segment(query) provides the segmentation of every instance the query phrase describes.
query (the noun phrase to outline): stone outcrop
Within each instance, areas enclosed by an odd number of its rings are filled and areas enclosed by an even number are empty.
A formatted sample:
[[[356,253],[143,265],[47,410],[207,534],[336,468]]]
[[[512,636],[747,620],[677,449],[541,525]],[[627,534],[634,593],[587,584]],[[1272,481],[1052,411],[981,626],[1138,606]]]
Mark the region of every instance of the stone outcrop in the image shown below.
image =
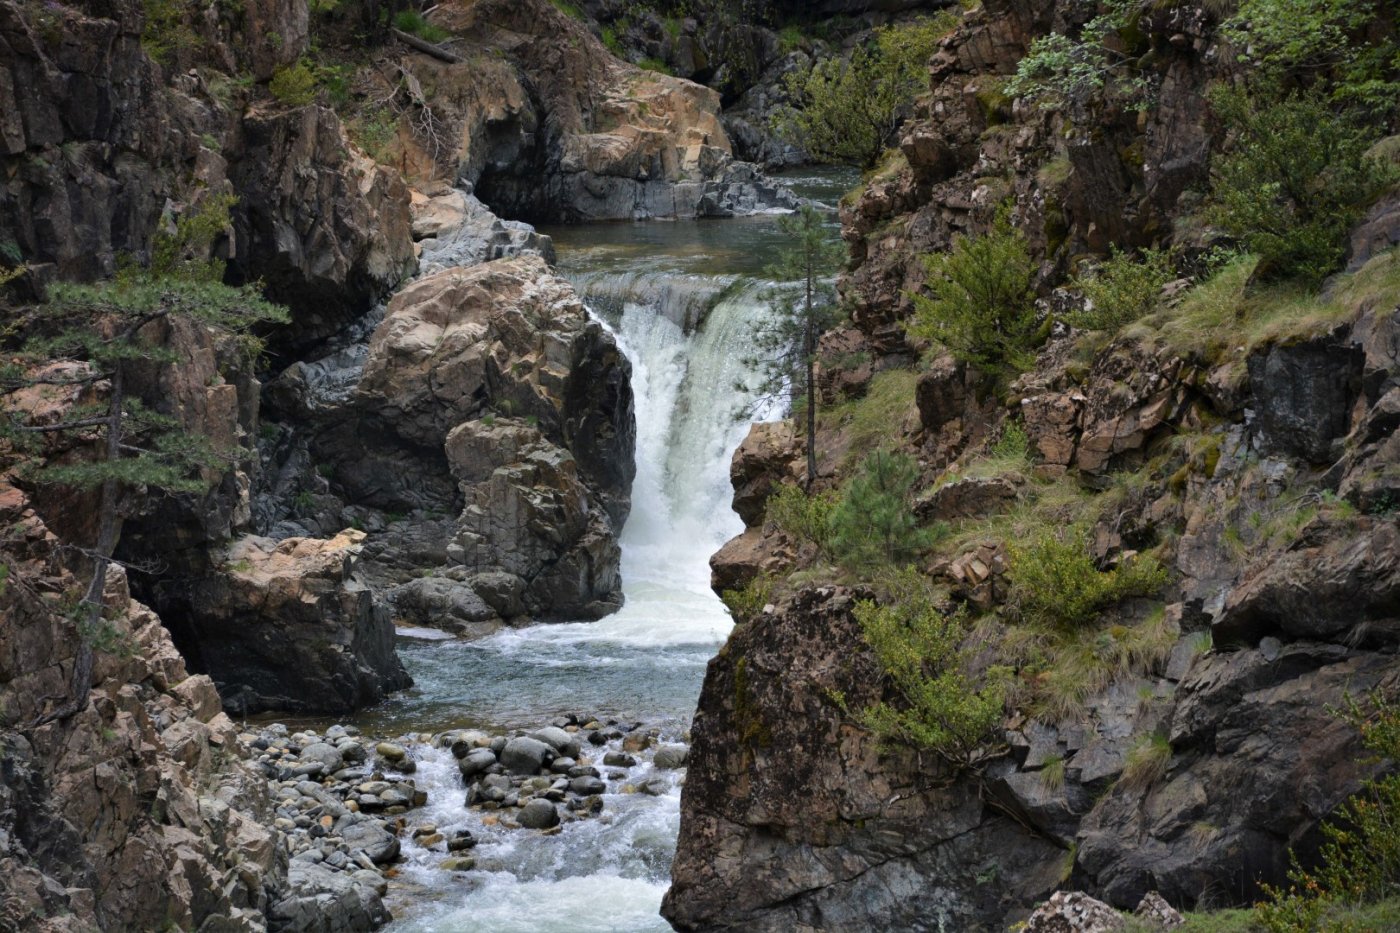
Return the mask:
[[[266,529],[276,537],[326,534],[329,523],[360,520],[369,533],[361,566],[367,583],[394,602],[400,619],[477,633],[525,615],[549,619],[592,618],[620,605],[618,533],[629,510],[635,439],[629,366],[610,335],[590,318],[570,286],[550,273],[542,257],[528,250],[519,256],[425,275],[395,296],[368,342],[354,389],[322,404],[308,401],[311,373],[300,363],[273,384],[302,409],[315,403],[319,425],[299,454],[292,450],[281,470],[291,514]]]
[[[331,539],[288,538],[279,541],[248,535],[233,542],[225,552],[215,574],[188,587],[188,604],[166,608],[167,616],[183,610],[194,661],[213,673],[226,706],[242,713],[269,709],[302,712],[345,712],[366,706],[411,683],[393,651],[393,628],[382,607],[376,607],[369,590],[353,576],[364,533],[348,529]]]
[[[994,925],[1019,907],[1047,896],[1059,882],[1066,858],[1060,846],[987,809],[973,782],[953,782],[937,760],[901,750],[882,750],[873,735],[852,725],[842,706],[858,710],[881,697],[881,679],[851,612],[857,593],[829,587],[806,590],[736,629],[725,648],[710,664],[692,731],[693,743],[683,801],[681,839],[662,913],[678,930],[746,929],[751,931],[976,928]],[[997,884],[977,883],[995,865]]]
[[[279,343],[301,348],[331,336],[360,317],[416,267],[411,238],[408,189],[398,175],[383,168],[351,146],[333,109],[314,104],[286,111],[251,111],[239,124],[239,152],[230,159],[229,178],[240,199],[234,211],[237,251],[234,269],[245,278],[263,282],[270,297],[293,308],[293,328],[277,336]]]
[[[615,58],[585,26],[544,0],[487,0],[475,3],[443,5],[434,15],[434,22],[452,33],[466,60],[455,65],[416,55],[405,61],[405,69],[435,89],[429,106],[444,129],[429,140],[422,132],[408,145],[408,154],[428,175],[442,175],[474,185],[474,193],[498,215],[532,222],[618,220],[725,216],[798,203],[789,192],[758,175],[751,166],[735,162],[720,116],[720,95],[699,84],[633,66]]]
[[[405,189],[397,178],[350,150],[334,112],[314,105],[289,111],[256,109],[242,115],[244,93],[227,76],[247,67],[261,80],[302,56],[308,40],[306,4],[284,0],[250,2],[237,28],[216,10],[210,18],[190,17],[157,63],[143,45],[141,4],[121,1],[97,13],[60,5],[43,11],[17,3],[0,4],[0,107],[4,115],[0,151],[6,182],[0,189],[0,247],[7,262],[25,261],[36,281],[96,278],[112,274],[121,255],[145,256],[161,216],[213,192],[237,195],[234,236],[219,246],[235,278],[262,279],[297,312],[298,324],[286,334],[301,340],[323,337],[383,296],[413,265]],[[208,65],[209,81],[189,69]]]
[[[104,629],[99,635],[88,706],[70,720],[25,726],[66,692],[79,638],[72,615],[62,611],[63,599],[82,589],[82,582],[64,567],[65,552],[18,489],[0,484],[0,517],[7,530],[2,550],[8,577],[0,590],[0,704],[5,767],[0,773],[0,927],[45,930],[156,929],[173,923],[187,929],[261,930],[288,929],[272,916],[290,888],[284,839],[271,825],[267,784],[246,764],[247,752],[232,721],[220,709],[220,696],[208,676],[190,674],[158,617],[130,597],[122,569],[109,570]],[[320,904],[319,923],[344,930],[356,926],[321,884],[309,883],[303,893]],[[373,889],[363,892],[381,921],[387,914]]]

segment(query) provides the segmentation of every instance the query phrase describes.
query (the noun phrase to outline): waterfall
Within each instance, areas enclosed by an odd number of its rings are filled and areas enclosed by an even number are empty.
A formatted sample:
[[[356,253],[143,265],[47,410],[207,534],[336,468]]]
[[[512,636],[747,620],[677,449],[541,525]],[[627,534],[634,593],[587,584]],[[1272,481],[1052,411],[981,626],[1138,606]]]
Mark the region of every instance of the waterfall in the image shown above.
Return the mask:
[[[581,277],[577,287],[632,361],[637,424],[637,467],[631,515],[622,535],[624,608],[599,622],[545,625],[503,632],[478,642],[429,642],[400,649],[418,684],[413,696],[389,701],[379,724],[388,730],[452,725],[452,714],[531,729],[561,711],[648,721],[675,742],[686,727],[705,664],[733,624],[709,585],[708,556],[744,526],[730,506],[729,460],[745,433],[755,394],[738,387],[752,379],[744,358],[751,321],[766,312],[760,283],[726,277],[654,275]],[[680,821],[679,774],[654,771],[643,753],[626,781],[665,780],[668,790],[658,795],[620,792],[624,781],[612,781],[603,816],[569,825],[555,838],[482,824],[477,813],[462,809],[456,766],[447,750],[425,748],[419,755],[419,777],[431,790],[425,819],[448,831],[467,829],[481,839],[469,888],[444,880],[438,855],[407,845],[400,883],[416,903],[393,930],[418,933],[442,930],[534,933],[564,929],[586,933],[661,933],[669,928],[658,914]]]

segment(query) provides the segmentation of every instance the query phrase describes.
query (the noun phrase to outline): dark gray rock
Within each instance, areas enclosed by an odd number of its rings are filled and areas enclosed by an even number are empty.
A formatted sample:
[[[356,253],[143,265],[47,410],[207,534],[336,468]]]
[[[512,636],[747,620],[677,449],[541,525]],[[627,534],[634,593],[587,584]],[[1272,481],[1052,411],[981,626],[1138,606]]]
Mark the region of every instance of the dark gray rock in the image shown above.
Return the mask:
[[[470,779],[483,772],[497,763],[497,756],[487,748],[475,748],[458,761],[458,766],[463,778]]]
[[[500,763],[512,773],[523,775],[534,775],[556,757],[556,752],[551,746],[536,739],[525,737],[516,737],[508,740],[500,754]]]
[[[544,742],[549,745],[561,756],[572,759],[577,757],[580,753],[580,745],[573,735],[560,728],[551,726],[531,733],[530,737]]]
[[[560,819],[556,806],[547,800],[537,798],[531,800],[520,810],[517,818],[521,826],[530,829],[547,829],[559,825]]]
[[[1314,463],[1329,463],[1337,458],[1332,442],[1349,432],[1351,407],[1360,388],[1363,358],[1362,350],[1331,336],[1306,342],[1272,346],[1249,357],[1248,370],[1260,441],[1265,450],[1297,456]]]

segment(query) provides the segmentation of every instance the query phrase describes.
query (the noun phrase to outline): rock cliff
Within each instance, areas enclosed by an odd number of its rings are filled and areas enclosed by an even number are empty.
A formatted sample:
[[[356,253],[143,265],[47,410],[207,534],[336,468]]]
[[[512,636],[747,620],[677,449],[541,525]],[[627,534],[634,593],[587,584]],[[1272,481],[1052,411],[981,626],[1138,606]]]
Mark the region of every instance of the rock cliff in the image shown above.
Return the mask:
[[[1377,204],[1352,240],[1362,259],[1274,327],[1209,328],[1189,280],[1162,290],[1162,311],[1110,340],[1059,329],[1041,351],[1036,367],[1007,385],[931,349],[906,333],[911,295],[924,283],[922,254],[948,250],[958,235],[983,235],[1008,201],[1013,222],[1030,245],[1043,309],[1074,297],[1056,289],[1078,263],[1109,248],[1175,244],[1187,255],[1203,252],[1213,234],[1190,222],[1222,137],[1204,95],[1209,83],[1229,72],[1215,37],[1214,6],[1151,7],[1139,21],[1139,62],[1153,90],[1148,107],[1121,111],[1111,94],[1096,109],[1040,108],[999,95],[1035,37],[1081,26],[1071,5],[990,0],[966,16],[931,62],[931,90],[905,128],[898,158],[842,205],[843,235],[852,253],[842,287],[853,308],[851,323],[824,338],[823,404],[837,410],[819,425],[817,490],[836,491],[852,476],[864,451],[879,442],[909,454],[919,464],[913,511],[942,532],[928,559],[919,566],[950,610],[964,605],[977,619],[962,646],[973,671],[1007,662],[1018,677],[992,747],[997,751],[970,771],[898,745],[880,747],[861,712],[881,701],[899,700],[852,615],[876,589],[814,584],[815,577],[850,579],[826,553],[766,512],[775,487],[805,479],[800,436],[785,426],[756,426],[733,460],[735,506],[749,527],[712,560],[715,590],[740,590],[738,626],[709,667],[695,730],[672,886],[662,912],[680,930],[1004,929],[1059,887],[1073,887],[1132,910],[1150,890],[1185,909],[1251,902],[1262,884],[1282,882],[1291,848],[1305,861],[1316,857],[1320,822],[1367,779],[1389,766],[1365,757],[1357,732],[1328,712],[1348,696],[1397,687],[1393,553],[1396,454],[1387,426],[1396,379],[1394,254],[1370,252],[1387,241],[1387,200]],[[1038,528],[1086,526],[1087,547],[1096,567],[1105,570],[1150,552],[1169,572],[1157,599],[1134,599],[1105,610],[1083,638],[1081,655],[1046,645],[1015,648],[1016,616],[1006,608],[1014,554]],[[1248,266],[1234,266],[1234,327],[1269,306]],[[1025,460],[997,460],[1004,439],[1024,430]]]
[[[0,518],[4,519],[7,578],[0,588],[0,705],[5,766],[0,774],[0,921],[10,929],[81,930],[106,929],[309,929],[277,919],[315,902],[323,929],[366,929],[385,920],[381,878],[303,879],[298,890],[288,874],[287,842],[271,822],[272,803],[265,780],[248,764],[249,755],[232,721],[220,710],[220,695],[208,676],[190,674],[158,616],[130,597],[124,572],[111,571],[88,708],[70,720],[26,728],[43,711],[48,697],[65,695],[79,635],[66,603],[83,586],[67,567],[71,554],[41,520],[21,491],[7,483],[0,487]]]

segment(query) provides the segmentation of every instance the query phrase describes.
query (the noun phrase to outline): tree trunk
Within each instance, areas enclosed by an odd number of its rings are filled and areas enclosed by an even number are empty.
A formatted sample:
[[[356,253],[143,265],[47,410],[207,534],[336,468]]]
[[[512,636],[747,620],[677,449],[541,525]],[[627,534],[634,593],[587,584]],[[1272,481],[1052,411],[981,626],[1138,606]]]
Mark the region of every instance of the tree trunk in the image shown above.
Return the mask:
[[[806,394],[807,400],[806,423],[806,441],[807,471],[806,488],[809,493],[816,479],[815,433],[816,425],[815,369],[815,332],[816,326],[813,309],[813,269],[810,254],[807,264],[805,310],[804,351],[806,358]]]
[[[53,721],[65,721],[86,709],[89,700],[94,662],[93,642],[103,621],[104,602],[103,598],[108,567],[117,543],[119,524],[117,513],[119,482],[112,477],[102,483],[100,494],[98,539],[92,554],[94,563],[91,579],[80,607],[79,620],[79,641],[69,688],[69,698],[60,707],[36,719],[30,727],[35,728]],[[124,391],[121,368],[117,366],[112,376],[106,431],[104,458],[107,463],[115,462],[121,455]]]

